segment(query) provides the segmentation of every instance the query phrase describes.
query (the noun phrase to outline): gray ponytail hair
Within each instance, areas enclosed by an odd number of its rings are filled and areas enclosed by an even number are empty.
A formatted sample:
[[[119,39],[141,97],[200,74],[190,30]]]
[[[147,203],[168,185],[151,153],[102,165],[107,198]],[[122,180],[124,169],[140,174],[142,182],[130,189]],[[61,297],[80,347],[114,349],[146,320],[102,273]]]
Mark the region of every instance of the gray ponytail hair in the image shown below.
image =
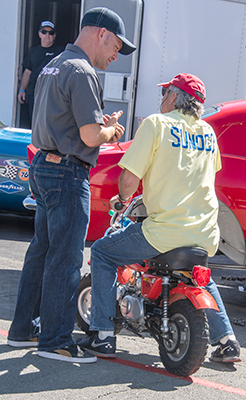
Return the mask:
[[[177,88],[176,86],[170,85],[168,89],[172,92],[176,93],[177,95],[174,105],[175,109],[180,110],[183,114],[187,114],[192,116],[196,119],[200,119],[203,113],[204,109],[202,104],[193,97],[181,89]]]

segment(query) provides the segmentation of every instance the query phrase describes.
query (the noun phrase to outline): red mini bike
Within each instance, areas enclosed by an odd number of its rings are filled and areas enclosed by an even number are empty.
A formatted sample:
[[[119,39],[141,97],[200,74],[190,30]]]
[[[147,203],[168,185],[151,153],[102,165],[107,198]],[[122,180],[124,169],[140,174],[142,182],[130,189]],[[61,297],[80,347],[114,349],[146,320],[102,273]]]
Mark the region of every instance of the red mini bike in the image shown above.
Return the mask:
[[[210,281],[210,270],[208,266],[208,254],[204,249],[195,247],[180,247],[162,254],[152,259],[146,260],[139,264],[127,265],[118,268],[118,281],[115,326],[115,333],[119,333],[123,327],[142,337],[142,332],[147,331],[157,341],[162,362],[167,370],[175,375],[186,376],[193,374],[199,369],[203,362],[207,352],[209,337],[208,323],[204,309],[211,308],[219,311],[215,300],[204,288]],[[79,288],[78,310],[76,321],[83,332],[89,333],[91,294],[91,278],[89,273],[81,277]],[[111,217],[111,226],[106,233],[106,235],[130,223],[137,223],[146,218],[146,210],[142,200],[142,196],[137,196],[122,215],[116,212]]]

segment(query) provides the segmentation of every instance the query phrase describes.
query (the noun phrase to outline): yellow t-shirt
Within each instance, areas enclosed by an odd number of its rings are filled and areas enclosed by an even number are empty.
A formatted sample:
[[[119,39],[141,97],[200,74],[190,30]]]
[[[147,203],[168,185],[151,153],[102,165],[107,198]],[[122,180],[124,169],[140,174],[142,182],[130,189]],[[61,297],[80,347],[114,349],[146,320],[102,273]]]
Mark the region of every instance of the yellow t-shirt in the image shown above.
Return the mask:
[[[215,174],[221,167],[220,155],[215,134],[211,126],[204,121],[198,120],[191,116],[185,115],[176,110],[165,114],[154,114],[145,119],[139,128],[130,147],[120,161],[119,166],[127,169],[143,181],[143,201],[148,211],[148,218],[144,220],[142,228],[144,236],[150,244],[160,252],[165,252],[174,248],[184,246],[199,246],[205,248],[212,257],[217,250],[219,239],[219,229],[217,224],[218,208],[218,202],[214,187]]]

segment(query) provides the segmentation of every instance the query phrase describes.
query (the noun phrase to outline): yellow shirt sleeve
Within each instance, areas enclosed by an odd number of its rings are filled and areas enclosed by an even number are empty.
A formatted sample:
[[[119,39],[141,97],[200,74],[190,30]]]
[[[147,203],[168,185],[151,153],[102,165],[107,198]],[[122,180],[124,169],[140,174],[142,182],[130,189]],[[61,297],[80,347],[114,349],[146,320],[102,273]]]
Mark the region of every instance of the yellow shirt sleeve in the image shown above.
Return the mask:
[[[124,155],[121,159],[118,165],[122,168],[127,169],[135,175],[140,179],[145,175],[152,163],[155,152],[158,146],[158,140],[156,140],[156,124],[154,120],[148,117],[143,122],[136,133],[135,137],[131,145]]]
[[[217,172],[222,169],[221,158],[219,148],[217,144],[217,159],[216,168],[216,172]]]

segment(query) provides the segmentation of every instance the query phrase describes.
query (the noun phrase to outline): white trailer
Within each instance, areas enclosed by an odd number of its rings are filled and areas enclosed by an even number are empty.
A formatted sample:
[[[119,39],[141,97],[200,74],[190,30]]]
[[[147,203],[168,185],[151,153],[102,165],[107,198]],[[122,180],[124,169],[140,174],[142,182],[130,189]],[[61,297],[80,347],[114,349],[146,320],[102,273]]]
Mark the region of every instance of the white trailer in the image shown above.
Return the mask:
[[[106,6],[119,13],[125,22],[127,35],[139,48],[129,57],[119,55],[117,62],[112,62],[106,72],[99,71],[104,87],[104,97],[107,112],[120,108],[125,112],[121,122],[126,126],[125,140],[131,139],[142,118],[152,113],[158,112],[161,99],[160,91],[157,87],[157,83],[169,80],[179,72],[189,72],[197,75],[205,82],[207,90],[206,107],[221,102],[245,98],[246,88],[246,60],[245,56],[246,34],[246,0],[55,0],[2,0],[0,4],[2,19],[0,30],[1,59],[0,70],[1,83],[0,118],[9,125],[22,126],[24,108],[17,102],[17,95],[22,74],[22,65],[23,59],[30,47],[38,43],[37,31],[40,21],[49,18],[57,24],[57,44],[65,44],[74,40],[78,32],[81,17],[87,9],[97,6]]]
[[[246,21],[246,1],[204,0],[126,0],[122,1],[102,0],[83,0],[82,13],[91,7],[102,5],[112,8],[121,15],[126,23],[127,34],[139,48],[132,56],[131,70],[122,70],[123,56],[119,56],[117,63],[112,63],[109,69],[100,75],[105,77],[106,89],[103,97],[113,103],[115,107],[125,106],[126,102],[131,103],[127,110],[126,135],[126,141],[132,137],[140,121],[149,114],[158,112],[161,100],[161,91],[157,87],[157,83],[167,81],[180,72],[188,72],[199,76],[205,83],[207,90],[207,99],[206,106],[225,101],[245,98],[246,88],[246,59],[245,55],[246,35],[245,25]],[[110,90],[110,98],[108,94],[108,86]]]

